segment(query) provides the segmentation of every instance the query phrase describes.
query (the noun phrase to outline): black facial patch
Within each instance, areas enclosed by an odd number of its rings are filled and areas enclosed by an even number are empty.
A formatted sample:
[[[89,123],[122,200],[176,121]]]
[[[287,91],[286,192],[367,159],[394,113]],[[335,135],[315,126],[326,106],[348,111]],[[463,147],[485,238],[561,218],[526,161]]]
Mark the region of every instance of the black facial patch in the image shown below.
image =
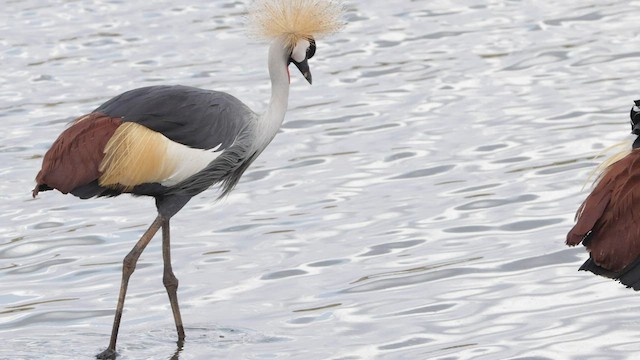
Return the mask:
[[[307,50],[306,55],[307,59],[309,59],[313,57],[316,51],[316,44],[314,39],[312,38],[309,39],[310,44],[309,48]]]
[[[632,108],[630,112],[630,115],[632,130],[640,123],[640,100],[635,100],[634,103],[635,104]]]

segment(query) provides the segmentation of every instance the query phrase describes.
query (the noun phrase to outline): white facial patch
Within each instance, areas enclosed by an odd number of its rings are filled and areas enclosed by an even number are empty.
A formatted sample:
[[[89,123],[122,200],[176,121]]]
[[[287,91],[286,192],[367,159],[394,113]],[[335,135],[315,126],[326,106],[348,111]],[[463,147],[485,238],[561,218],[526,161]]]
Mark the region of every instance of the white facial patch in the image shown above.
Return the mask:
[[[292,52],[291,57],[293,60],[297,62],[301,62],[305,60],[306,58],[307,49],[308,49],[310,45],[309,41],[305,39],[300,39],[297,43]]]

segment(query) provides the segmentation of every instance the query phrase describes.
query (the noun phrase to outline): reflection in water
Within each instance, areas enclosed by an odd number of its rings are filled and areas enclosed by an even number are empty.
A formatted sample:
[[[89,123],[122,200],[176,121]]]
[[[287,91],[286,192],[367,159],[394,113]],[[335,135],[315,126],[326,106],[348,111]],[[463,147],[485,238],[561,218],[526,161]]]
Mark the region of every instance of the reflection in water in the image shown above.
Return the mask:
[[[281,132],[230,197],[216,204],[214,192],[201,193],[174,220],[174,270],[178,275],[187,336],[184,345],[176,344],[171,311],[163,288],[160,243],[154,240],[139,261],[124,315],[119,350],[122,359],[154,358],[195,359],[536,359],[631,358],[638,350],[637,295],[616,283],[575,272],[587,255],[580,249],[564,249],[563,241],[600,151],[627,135],[627,110],[635,97],[638,52],[629,49],[628,39],[637,38],[633,3],[499,2],[478,3],[405,1],[365,3],[346,2],[348,25],[342,33],[318,41],[318,51],[311,63],[314,86],[292,77],[290,109]],[[245,37],[243,2],[222,1],[199,4],[144,2],[114,3],[99,0],[56,4],[28,1],[7,3],[0,26],[3,75],[0,79],[0,162],[0,333],[0,359],[85,359],[102,350],[110,331],[123,257],[152,219],[152,200],[128,197],[82,202],[59,194],[31,200],[33,179],[46,149],[69,121],[124,90],[147,85],[177,83],[231,92],[257,110],[265,107],[268,86],[265,45]]]

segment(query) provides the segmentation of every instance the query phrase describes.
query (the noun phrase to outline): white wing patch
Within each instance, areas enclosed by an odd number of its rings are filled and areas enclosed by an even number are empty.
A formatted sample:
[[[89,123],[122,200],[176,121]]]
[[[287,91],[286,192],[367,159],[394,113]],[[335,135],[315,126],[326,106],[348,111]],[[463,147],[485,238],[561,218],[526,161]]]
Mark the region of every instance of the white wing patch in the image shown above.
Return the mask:
[[[204,169],[209,163],[217,158],[223,152],[214,152],[214,150],[205,150],[193,148],[187,146],[173,141],[165,137],[167,142],[166,153],[166,162],[174,166],[173,171],[168,177],[160,181],[160,184],[164,186],[172,186],[182,181]]]

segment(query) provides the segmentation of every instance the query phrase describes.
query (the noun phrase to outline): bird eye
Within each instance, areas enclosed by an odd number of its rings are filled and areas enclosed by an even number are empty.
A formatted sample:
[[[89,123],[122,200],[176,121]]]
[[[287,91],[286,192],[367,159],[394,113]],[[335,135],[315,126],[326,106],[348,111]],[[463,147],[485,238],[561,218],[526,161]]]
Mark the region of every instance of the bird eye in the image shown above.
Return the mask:
[[[313,57],[316,51],[316,44],[314,39],[312,38],[309,39],[310,44],[306,52],[306,58],[309,59]]]

